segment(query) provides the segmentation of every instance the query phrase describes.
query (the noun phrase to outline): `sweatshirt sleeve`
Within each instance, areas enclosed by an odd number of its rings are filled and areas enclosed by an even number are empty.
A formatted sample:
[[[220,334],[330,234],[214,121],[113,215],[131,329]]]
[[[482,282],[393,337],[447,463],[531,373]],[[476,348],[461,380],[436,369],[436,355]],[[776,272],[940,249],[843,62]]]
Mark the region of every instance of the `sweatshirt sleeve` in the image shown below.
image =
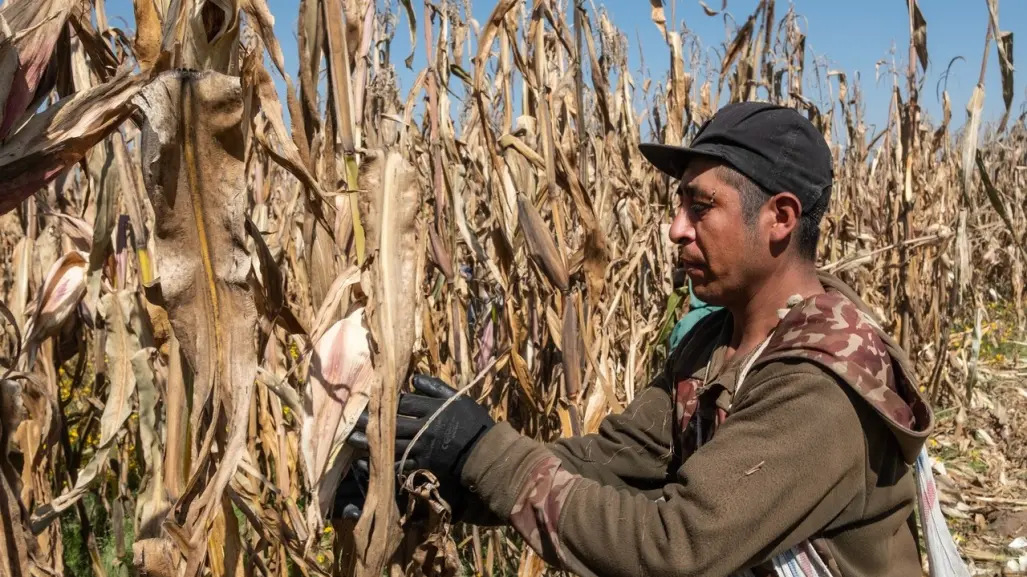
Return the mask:
[[[773,363],[754,373],[712,441],[700,448],[678,469],[676,482],[665,485],[660,499],[600,483],[569,471],[551,449],[520,435],[505,422],[494,427],[474,450],[463,472],[463,483],[478,494],[496,515],[510,523],[547,562],[586,577],[726,575],[758,564],[812,536],[851,503],[865,495],[865,441],[857,411],[838,382],[815,366]]]
[[[637,490],[651,490],[664,484],[668,475],[668,466],[673,453],[673,401],[665,379],[662,375],[652,383],[621,413],[607,416],[601,423],[596,433],[575,437],[560,439],[548,445],[549,450],[560,460],[561,468],[573,474],[618,488]]]
[[[669,462],[673,453],[672,400],[665,376],[662,372],[623,412],[603,419],[596,433],[577,437],[559,439],[546,446],[559,461],[564,470],[602,484],[634,491],[657,492],[667,479]],[[478,495],[472,495],[454,508],[454,520],[482,526],[495,526],[503,523],[486,505]]]

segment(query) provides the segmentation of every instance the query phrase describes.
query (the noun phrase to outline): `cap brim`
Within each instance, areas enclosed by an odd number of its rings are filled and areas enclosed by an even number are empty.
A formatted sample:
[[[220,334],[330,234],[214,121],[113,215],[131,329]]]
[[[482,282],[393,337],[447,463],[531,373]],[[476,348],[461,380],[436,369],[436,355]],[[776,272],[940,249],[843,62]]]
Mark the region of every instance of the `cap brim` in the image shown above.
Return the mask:
[[[724,160],[721,154],[711,150],[652,143],[643,143],[638,146],[641,153],[652,165],[662,172],[676,179],[680,179],[690,162],[697,158],[712,158]]]

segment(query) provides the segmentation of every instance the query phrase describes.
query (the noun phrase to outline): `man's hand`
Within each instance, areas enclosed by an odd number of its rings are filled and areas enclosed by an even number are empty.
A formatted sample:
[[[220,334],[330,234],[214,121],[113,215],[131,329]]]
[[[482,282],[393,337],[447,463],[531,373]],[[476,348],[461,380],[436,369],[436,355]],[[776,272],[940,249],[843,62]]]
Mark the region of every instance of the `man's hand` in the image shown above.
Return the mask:
[[[336,491],[332,508],[328,517],[357,521],[361,515],[369,488],[370,476],[368,456],[363,456],[352,463],[350,470],[340,483]],[[407,508],[407,501],[403,493],[401,485],[398,481],[395,485],[394,496],[399,509],[402,513]],[[418,521],[423,520],[423,515],[418,515],[416,509],[412,521]],[[404,472],[409,472],[413,469],[408,465]],[[397,462],[395,469],[398,478],[399,469]]]
[[[361,460],[353,463],[350,470],[341,482],[336,491],[332,508],[329,514],[329,518],[339,518],[356,521],[360,517],[368,489],[369,475],[366,461]]]
[[[462,469],[475,444],[495,424],[486,409],[467,397],[459,397],[437,415],[429,425],[429,420],[443,404],[457,393],[439,379],[424,375],[415,375],[412,380],[415,393],[405,393],[400,396],[396,429],[395,459],[399,461],[409,446],[408,460],[402,468],[406,471],[424,469],[431,471],[440,482],[440,493],[454,509],[454,517],[462,494],[460,480]],[[347,443],[363,451],[369,450],[366,432],[369,415],[365,412],[360,417]],[[423,427],[423,432],[417,442],[411,445],[412,440]]]

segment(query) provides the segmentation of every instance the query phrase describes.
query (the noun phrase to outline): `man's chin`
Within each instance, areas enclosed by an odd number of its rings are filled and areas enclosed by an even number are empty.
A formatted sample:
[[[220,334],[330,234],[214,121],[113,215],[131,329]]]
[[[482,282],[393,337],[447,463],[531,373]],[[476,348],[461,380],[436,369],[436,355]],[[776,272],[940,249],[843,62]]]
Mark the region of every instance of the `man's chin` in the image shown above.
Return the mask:
[[[702,279],[691,278],[692,284],[691,291],[693,295],[707,304],[715,306],[723,306],[723,301],[721,291],[717,290],[712,284]]]

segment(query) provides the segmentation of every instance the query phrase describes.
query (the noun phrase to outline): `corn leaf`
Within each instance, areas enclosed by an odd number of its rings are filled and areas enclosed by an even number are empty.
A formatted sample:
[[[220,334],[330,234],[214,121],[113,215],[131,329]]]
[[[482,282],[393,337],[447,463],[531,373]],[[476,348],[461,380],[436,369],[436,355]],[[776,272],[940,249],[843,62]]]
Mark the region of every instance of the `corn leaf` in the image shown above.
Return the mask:
[[[393,496],[394,482],[395,412],[399,387],[406,379],[414,341],[415,299],[410,298],[416,291],[423,233],[416,217],[421,204],[421,191],[413,167],[397,151],[370,151],[361,166],[359,188],[365,192],[360,199],[368,225],[368,257],[362,282],[365,293],[371,295],[368,311],[370,328],[379,352],[374,358],[374,367],[381,384],[381,393],[371,397],[369,412],[371,416],[367,434],[371,445],[370,465],[371,483],[366,503],[355,533],[363,556],[358,560],[357,575],[378,576],[397,544],[394,535],[397,510]]]
[[[1014,73],[1013,56],[1014,52],[1013,39],[1013,32],[1009,31],[1001,31],[995,41],[999,47],[1001,78],[1003,95],[1003,99],[1005,106],[1005,111],[999,127],[1000,131],[1004,130],[1011,110],[1014,96]]]
[[[353,123],[354,117],[353,109],[354,103],[352,88],[348,40],[344,28],[346,22],[339,2],[328,0],[322,0],[323,14],[326,24],[326,40],[329,75],[329,85],[334,114],[334,130],[344,162],[342,178],[348,191],[355,191],[357,183],[357,169],[356,148],[359,144],[355,137],[356,128]],[[365,257],[365,233],[356,195],[350,194],[350,208],[352,219],[354,246],[358,264],[362,265]]]
[[[654,24],[656,25],[665,41],[667,41],[668,35],[666,27],[666,17],[662,0],[650,0],[651,8],[651,18]]]
[[[962,170],[963,176],[962,183],[964,190],[968,190],[974,173],[974,164],[979,140],[978,136],[985,97],[984,84],[978,84],[974,89],[967,107],[967,121],[964,127],[962,157]]]
[[[221,510],[223,493],[243,457],[252,392],[256,372],[255,307],[245,279],[251,263],[245,249],[246,197],[237,193],[243,189],[243,102],[239,79],[214,72],[171,71],[162,74],[136,100],[146,119],[142,131],[143,178],[155,213],[156,260],[169,319],[193,378],[192,413],[188,421],[194,433],[187,457],[191,463],[187,487],[173,509],[174,521],[164,525],[186,556],[185,576],[197,575],[209,550],[219,550],[227,544],[205,539]],[[216,437],[219,451],[215,454],[210,450]]]
[[[13,467],[8,457],[8,447],[17,425],[12,415],[7,413],[16,411],[20,413],[23,407],[14,405],[16,401],[20,404],[20,390],[16,390],[17,382],[5,379],[0,382],[0,407],[4,414],[0,422],[0,481],[0,509],[6,514],[0,515],[0,575],[8,576],[21,575],[29,575],[31,570],[30,552],[33,548],[35,538],[28,530],[23,507],[17,491],[17,481],[8,475],[6,471],[13,471]]]
[[[131,397],[136,387],[136,374],[153,374],[147,365],[150,351],[140,348],[138,336],[129,330],[130,319],[135,313],[133,295],[125,290],[118,293],[108,293],[102,298],[99,311],[109,328],[106,344],[106,351],[109,361],[110,391],[106,400],[100,426],[100,437],[97,448],[88,464],[80,471],[74,487],[53,501],[36,509],[31,518],[33,532],[40,533],[59,515],[83,497],[91,485],[105,469],[111,449],[118,433],[131,413]]]
[[[47,67],[55,52],[55,46],[76,0],[10,0],[0,10],[0,18],[5,24],[6,30],[0,30],[0,63],[6,80],[0,84],[0,139],[5,139],[10,133],[16,122],[30,107]]]
[[[987,4],[989,16],[989,28],[995,40],[999,61],[1005,111],[1000,124],[999,130],[1004,131],[1010,112],[1014,95],[1013,60],[1013,32],[999,30],[999,17],[998,0],[987,0]]]
[[[413,8],[411,0],[399,0],[406,13],[408,20],[408,26],[410,41],[411,52],[405,60],[405,64],[408,68],[412,68],[412,63],[414,55],[416,51],[417,39],[416,41],[417,24],[416,15]]]
[[[922,70],[926,71],[928,63],[927,30],[927,24],[917,0],[907,0],[912,6],[912,37],[915,50]]]
[[[0,214],[10,211],[26,198],[40,189],[70,166],[81,160],[88,150],[120,125],[134,110],[130,102],[144,84],[146,79],[125,72],[110,82],[79,92],[34,116],[0,146]]]
[[[1001,193],[996,188],[987,172],[980,150],[977,150],[975,159],[977,168],[989,200],[1008,230],[1015,245],[1025,259],[1027,256],[1027,248],[1019,241],[1017,232],[1009,213],[1001,197]]]
[[[363,326],[364,308],[358,308],[330,327],[315,345],[304,401],[305,418],[302,433],[302,442],[309,483],[319,497],[312,518],[321,522],[337,486],[338,478],[331,479],[328,474],[347,437],[355,425],[357,417],[366,409],[370,395],[376,392],[373,387],[380,383],[371,364],[368,330]],[[338,463],[338,470],[345,470],[349,463]],[[309,527],[312,532],[321,529],[320,525]]]

